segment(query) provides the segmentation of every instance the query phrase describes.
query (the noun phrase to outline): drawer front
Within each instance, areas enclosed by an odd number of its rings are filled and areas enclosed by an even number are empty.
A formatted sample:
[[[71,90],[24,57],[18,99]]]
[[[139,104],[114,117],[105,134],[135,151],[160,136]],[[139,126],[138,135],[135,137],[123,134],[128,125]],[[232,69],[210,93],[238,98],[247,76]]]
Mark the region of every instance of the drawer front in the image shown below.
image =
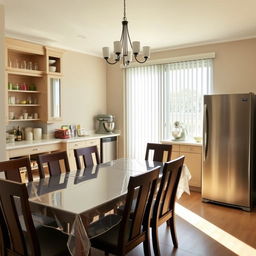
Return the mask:
[[[180,150],[180,145],[178,145],[172,144],[172,151],[179,152]]]
[[[8,156],[9,158],[23,156],[31,155],[35,154],[44,153],[52,151],[55,151],[62,150],[61,144],[59,143],[56,143],[52,144],[45,145],[30,147],[22,148],[18,149],[8,150]]]
[[[96,145],[98,149],[99,157],[100,155],[100,139],[92,139],[94,140],[89,140],[74,142],[67,143],[68,153],[69,162],[71,170],[77,170],[76,163],[74,155],[74,149],[82,148],[87,147],[93,146]],[[82,166],[83,166],[83,161],[81,162]]]
[[[76,149],[86,147],[97,145],[99,148],[100,144],[100,140],[98,139],[94,139],[96,140],[87,140],[83,141],[73,142],[68,143],[67,147],[68,147],[69,150],[74,149]]]
[[[202,151],[202,147],[200,146],[194,146],[184,145],[180,145],[180,151],[183,152],[181,151],[186,152],[197,153],[201,153]]]
[[[173,160],[179,157],[180,157],[180,153],[177,151],[173,151],[171,155],[171,159]]]

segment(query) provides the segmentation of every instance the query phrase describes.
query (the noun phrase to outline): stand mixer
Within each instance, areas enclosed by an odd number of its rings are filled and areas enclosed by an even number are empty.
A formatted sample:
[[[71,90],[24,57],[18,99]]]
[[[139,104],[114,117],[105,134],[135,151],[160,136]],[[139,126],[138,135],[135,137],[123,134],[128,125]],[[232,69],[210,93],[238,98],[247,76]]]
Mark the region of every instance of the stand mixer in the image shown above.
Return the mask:
[[[186,134],[187,132],[184,126],[181,122],[177,121],[174,124],[175,127],[173,131],[172,129],[172,135],[174,138],[174,140],[185,140]]]
[[[106,134],[113,133],[115,126],[114,117],[113,115],[109,115],[101,114],[96,116],[96,120],[100,123],[98,123],[98,127],[96,131],[97,134]]]

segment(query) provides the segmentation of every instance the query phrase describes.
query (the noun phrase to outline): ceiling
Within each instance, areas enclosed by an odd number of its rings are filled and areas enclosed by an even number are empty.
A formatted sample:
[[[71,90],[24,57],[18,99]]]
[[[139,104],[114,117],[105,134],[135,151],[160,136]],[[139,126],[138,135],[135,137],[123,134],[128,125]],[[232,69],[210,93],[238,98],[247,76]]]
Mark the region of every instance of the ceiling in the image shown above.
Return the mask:
[[[213,42],[228,41],[247,38],[256,37],[256,0],[156,0],[127,0],[127,18],[129,22],[129,30],[132,41],[141,41],[141,45],[150,45],[153,51],[172,48],[182,47]],[[123,0],[21,0],[2,0],[5,7],[5,15],[6,35],[54,46],[83,52],[94,55],[101,55],[101,50],[103,46],[108,46],[112,47],[113,41],[120,39],[121,29],[121,23],[123,15]]]

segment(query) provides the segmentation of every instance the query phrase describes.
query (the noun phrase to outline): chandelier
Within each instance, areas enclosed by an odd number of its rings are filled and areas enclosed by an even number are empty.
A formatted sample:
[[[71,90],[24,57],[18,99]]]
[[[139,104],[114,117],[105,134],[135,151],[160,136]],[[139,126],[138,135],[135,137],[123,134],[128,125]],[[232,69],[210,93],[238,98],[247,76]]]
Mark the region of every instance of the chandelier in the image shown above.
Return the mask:
[[[124,14],[122,24],[122,30],[121,37],[120,41],[114,41],[114,51],[111,56],[111,59],[110,56],[110,52],[109,47],[103,47],[103,56],[107,63],[110,64],[115,64],[121,60],[122,57],[123,65],[127,67],[132,60],[132,53],[133,55],[135,60],[139,63],[145,63],[149,57],[150,55],[150,47],[148,46],[144,46],[142,50],[143,59],[141,56],[141,60],[138,58],[141,52],[140,51],[140,42],[138,41],[131,42],[131,40],[128,29],[128,23],[126,15],[126,0],[124,0]]]

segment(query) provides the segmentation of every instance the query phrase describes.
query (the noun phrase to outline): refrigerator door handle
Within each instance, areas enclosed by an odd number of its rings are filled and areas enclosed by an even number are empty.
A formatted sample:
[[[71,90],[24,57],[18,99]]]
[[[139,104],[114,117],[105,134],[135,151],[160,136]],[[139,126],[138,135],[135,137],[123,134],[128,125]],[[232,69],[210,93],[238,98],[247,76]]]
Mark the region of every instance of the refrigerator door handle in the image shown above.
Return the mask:
[[[204,125],[203,123],[204,127],[203,141],[204,149],[204,161],[206,160],[208,151],[208,131],[209,133],[208,129],[209,127],[208,120],[209,122],[208,117],[208,113],[207,106],[208,105],[204,104]]]

